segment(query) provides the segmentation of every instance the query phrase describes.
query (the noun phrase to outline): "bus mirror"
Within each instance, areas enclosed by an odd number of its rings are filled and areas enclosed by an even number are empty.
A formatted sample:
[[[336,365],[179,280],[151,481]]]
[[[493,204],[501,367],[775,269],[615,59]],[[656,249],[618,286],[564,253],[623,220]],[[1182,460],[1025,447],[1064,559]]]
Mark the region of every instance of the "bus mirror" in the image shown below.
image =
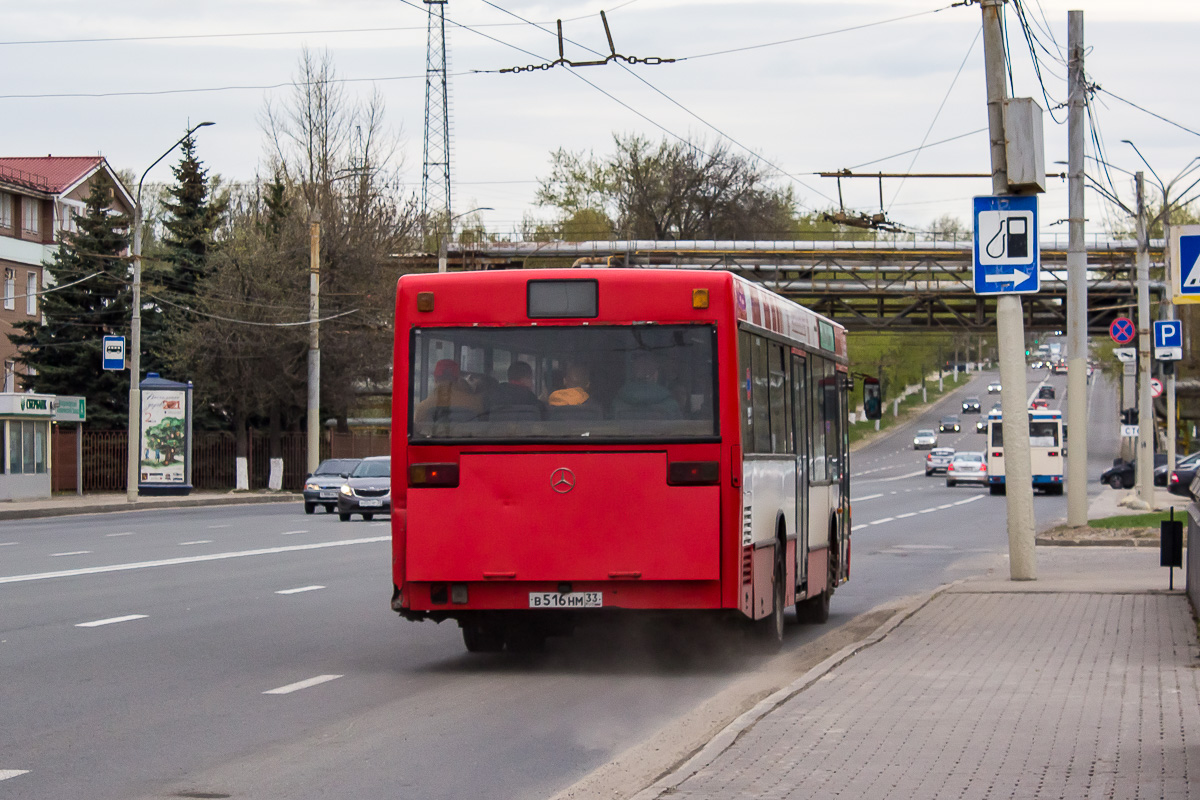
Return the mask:
[[[867,420],[879,420],[882,416],[882,400],[880,383],[877,379],[869,377],[864,377],[863,382],[864,411]]]

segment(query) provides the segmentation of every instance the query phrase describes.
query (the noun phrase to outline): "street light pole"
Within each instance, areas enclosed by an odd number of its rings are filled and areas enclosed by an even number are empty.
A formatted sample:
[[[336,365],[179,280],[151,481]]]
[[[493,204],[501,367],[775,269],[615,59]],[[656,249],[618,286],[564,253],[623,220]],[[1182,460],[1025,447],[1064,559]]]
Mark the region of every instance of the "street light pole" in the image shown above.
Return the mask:
[[[139,180],[136,194],[133,225],[132,260],[133,275],[132,279],[131,318],[129,357],[129,369],[130,381],[128,403],[127,442],[127,502],[136,503],[138,495],[138,470],[140,458],[140,429],[139,388],[141,364],[141,287],[142,207],[141,197],[144,181],[148,173],[197,130],[215,124],[209,120],[189,128],[185,134],[147,168]]]

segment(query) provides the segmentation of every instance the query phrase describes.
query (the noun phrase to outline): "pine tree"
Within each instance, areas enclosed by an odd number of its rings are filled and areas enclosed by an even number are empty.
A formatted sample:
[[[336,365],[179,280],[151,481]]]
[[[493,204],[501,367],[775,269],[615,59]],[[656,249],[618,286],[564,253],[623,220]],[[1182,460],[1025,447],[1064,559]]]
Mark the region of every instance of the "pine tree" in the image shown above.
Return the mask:
[[[192,136],[187,136],[181,144],[182,156],[178,165],[172,167],[176,182],[167,189],[169,198],[164,204],[168,213],[165,219],[161,255],[167,269],[163,278],[172,301],[187,305],[189,300],[195,296],[197,284],[210,272],[208,261],[215,244],[214,237],[228,206],[228,198],[214,196],[208,174],[195,154],[195,142]]]
[[[113,186],[102,171],[94,179],[83,216],[75,215],[78,231],[65,233],[51,263],[45,267],[52,280],[51,290],[39,297],[44,325],[39,319],[13,325],[22,332],[8,336],[19,349],[18,361],[34,372],[24,383],[35,392],[68,395],[84,395],[87,399],[87,426],[96,429],[114,429],[126,426],[128,410],[128,372],[102,370],[102,336],[129,334],[131,293],[127,267],[130,219],[110,208]]]

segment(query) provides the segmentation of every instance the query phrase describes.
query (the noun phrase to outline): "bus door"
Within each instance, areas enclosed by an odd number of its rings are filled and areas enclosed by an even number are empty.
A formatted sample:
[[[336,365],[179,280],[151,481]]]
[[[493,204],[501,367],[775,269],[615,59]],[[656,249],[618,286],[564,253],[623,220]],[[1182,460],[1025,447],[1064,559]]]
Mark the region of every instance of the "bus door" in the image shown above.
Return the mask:
[[[838,461],[840,494],[839,505],[841,512],[838,518],[840,529],[839,541],[841,550],[839,562],[840,568],[840,580],[848,580],[849,574],[851,521],[850,517],[849,464],[848,419],[850,378],[847,372],[838,371],[838,411],[836,421],[837,430],[835,434],[840,444],[840,457]]]
[[[791,371],[792,383],[791,387],[793,408],[792,418],[796,453],[796,500],[795,516],[797,537],[796,554],[797,563],[796,574],[797,586],[804,586],[807,593],[807,579],[809,532],[809,499],[808,446],[809,436],[806,427],[808,416],[808,392],[806,382],[806,364],[803,356],[793,350]]]

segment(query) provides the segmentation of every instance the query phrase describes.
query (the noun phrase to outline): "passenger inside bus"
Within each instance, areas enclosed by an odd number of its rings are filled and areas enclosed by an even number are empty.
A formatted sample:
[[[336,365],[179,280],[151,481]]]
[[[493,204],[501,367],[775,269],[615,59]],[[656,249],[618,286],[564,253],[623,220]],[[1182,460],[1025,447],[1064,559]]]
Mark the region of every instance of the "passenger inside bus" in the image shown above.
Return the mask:
[[[677,419],[682,416],[679,405],[670,391],[659,383],[660,370],[656,357],[651,353],[642,351],[634,354],[631,359],[629,378],[618,392],[613,402],[613,416],[618,419]]]
[[[458,363],[452,359],[442,359],[436,363],[433,373],[434,386],[429,396],[419,403],[414,410],[414,419],[419,422],[472,420],[478,418],[484,408],[479,396],[474,393],[462,378]]]
[[[548,398],[549,406],[580,406],[588,402],[590,398],[588,391],[589,381],[587,368],[580,364],[572,364],[567,368],[563,380],[563,387],[551,393]]]
[[[493,420],[509,421],[520,420],[534,420],[542,418],[542,405],[533,390],[533,368],[525,361],[514,361],[508,368],[506,374],[507,382],[498,384],[492,388],[487,397],[488,402],[489,418]]]

